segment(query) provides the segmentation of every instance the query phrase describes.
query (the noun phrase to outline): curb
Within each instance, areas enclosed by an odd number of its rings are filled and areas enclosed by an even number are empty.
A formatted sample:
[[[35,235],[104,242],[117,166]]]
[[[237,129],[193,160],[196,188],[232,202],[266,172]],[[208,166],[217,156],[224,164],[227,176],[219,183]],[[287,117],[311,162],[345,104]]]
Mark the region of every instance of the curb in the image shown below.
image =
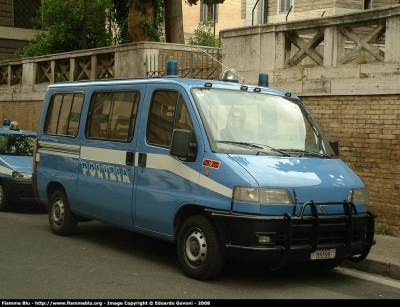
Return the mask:
[[[366,258],[360,262],[356,263],[346,260],[341,264],[341,267],[349,268],[373,274],[388,277],[396,280],[400,280],[400,263],[394,263],[390,261],[385,261],[381,259],[374,259]]]

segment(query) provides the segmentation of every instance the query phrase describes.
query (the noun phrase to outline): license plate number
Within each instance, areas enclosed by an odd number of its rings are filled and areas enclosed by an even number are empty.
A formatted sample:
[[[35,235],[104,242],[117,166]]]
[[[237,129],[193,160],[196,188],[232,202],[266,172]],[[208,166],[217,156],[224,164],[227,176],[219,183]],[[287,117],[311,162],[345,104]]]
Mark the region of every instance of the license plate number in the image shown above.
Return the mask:
[[[335,258],[336,252],[336,250],[334,249],[321,249],[319,250],[314,251],[316,252],[311,253],[311,260],[332,259],[333,258]]]

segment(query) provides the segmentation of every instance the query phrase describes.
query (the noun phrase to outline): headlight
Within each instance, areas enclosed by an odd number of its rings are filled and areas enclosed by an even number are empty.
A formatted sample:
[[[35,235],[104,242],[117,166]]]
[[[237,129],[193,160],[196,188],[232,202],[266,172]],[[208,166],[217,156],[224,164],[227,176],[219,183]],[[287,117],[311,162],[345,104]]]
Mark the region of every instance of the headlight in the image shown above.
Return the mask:
[[[291,196],[288,190],[284,189],[259,188],[255,187],[242,187],[236,186],[234,189],[234,200],[242,201],[247,202],[254,202],[268,204],[289,204],[293,203]]]
[[[27,179],[31,179],[32,178],[32,174],[30,173],[24,173],[15,171],[13,172],[12,173],[12,177],[15,178]]]
[[[349,202],[353,202],[354,204],[359,203],[364,203],[368,204],[369,202],[369,190],[368,188],[364,188],[362,189],[353,189],[349,191],[348,200]]]

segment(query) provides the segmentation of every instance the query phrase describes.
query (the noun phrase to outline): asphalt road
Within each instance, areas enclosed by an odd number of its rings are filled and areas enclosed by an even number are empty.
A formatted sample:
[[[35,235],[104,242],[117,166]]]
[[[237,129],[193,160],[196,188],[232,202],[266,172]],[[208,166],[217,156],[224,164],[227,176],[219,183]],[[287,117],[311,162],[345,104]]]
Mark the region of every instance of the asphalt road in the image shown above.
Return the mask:
[[[77,235],[70,237],[60,237],[53,234],[49,228],[46,211],[41,208],[23,207],[14,212],[0,213],[0,299],[109,299],[126,300],[133,299],[192,299],[201,301],[223,299],[400,299],[400,282],[389,278],[343,268],[322,272],[307,268],[285,269],[273,272],[259,267],[255,268],[230,263],[219,279],[206,282],[195,281],[184,276],[179,265],[174,244],[158,240],[123,230],[97,222],[79,223]]]

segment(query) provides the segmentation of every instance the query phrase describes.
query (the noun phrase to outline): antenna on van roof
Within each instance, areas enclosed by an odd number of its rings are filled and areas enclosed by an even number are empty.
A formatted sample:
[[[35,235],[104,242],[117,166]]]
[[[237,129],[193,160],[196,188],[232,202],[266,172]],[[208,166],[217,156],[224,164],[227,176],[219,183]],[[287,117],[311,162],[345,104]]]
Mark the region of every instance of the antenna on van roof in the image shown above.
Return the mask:
[[[233,74],[242,79],[243,84],[245,80],[245,79],[238,74],[237,74],[235,70],[228,67],[216,59],[201,48],[199,46],[195,46],[199,49],[218,63],[222,66],[226,68],[228,70],[225,70],[223,74],[223,79],[225,75]],[[229,78],[227,79],[231,80],[233,79]]]

